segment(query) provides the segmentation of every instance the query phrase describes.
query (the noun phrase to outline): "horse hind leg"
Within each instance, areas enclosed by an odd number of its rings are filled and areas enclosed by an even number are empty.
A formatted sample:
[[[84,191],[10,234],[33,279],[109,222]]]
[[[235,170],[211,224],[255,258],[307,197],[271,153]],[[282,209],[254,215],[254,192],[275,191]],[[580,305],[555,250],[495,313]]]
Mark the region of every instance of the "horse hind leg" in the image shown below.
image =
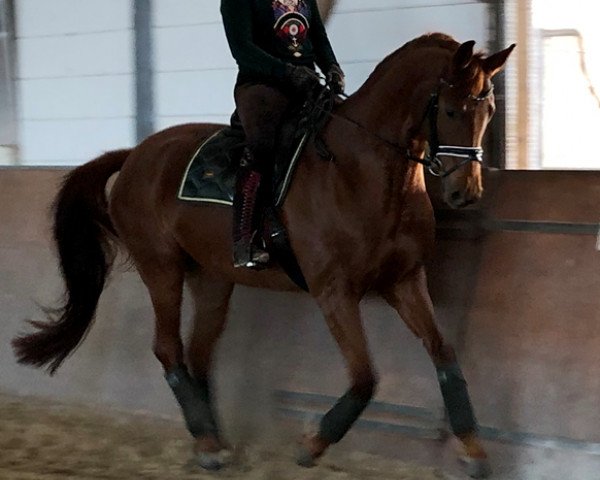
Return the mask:
[[[211,369],[212,359],[215,347],[225,327],[230,299],[234,285],[230,282],[212,277],[205,273],[197,271],[187,277],[186,282],[189,288],[194,305],[194,315],[191,334],[186,351],[187,362],[193,379],[199,386],[203,398],[211,412],[213,419],[217,418],[211,386]],[[221,438],[217,424],[215,420],[216,431],[214,435],[204,435],[195,438],[194,451],[198,464],[207,469],[212,470],[219,469],[229,462],[230,455]]]
[[[469,396],[466,382],[463,376],[453,348],[445,342],[435,323],[434,310],[428,291],[425,271],[422,267],[409,278],[382,291],[384,298],[396,310],[407,325],[422,341],[436,368],[442,395],[453,433],[461,443],[461,459],[466,465],[467,473],[474,478],[485,478],[491,473],[487,455],[477,435],[478,428]]]
[[[188,430],[195,439],[211,438],[214,445],[218,443],[218,431],[212,410],[209,405],[208,385],[195,379],[189,372],[184,360],[184,350],[181,335],[181,308],[185,271],[185,263],[184,254],[175,247],[170,248],[165,244],[158,248],[129,249],[138,270],[150,294],[156,318],[155,323],[154,352],[164,369],[165,377],[179,404]],[[222,465],[218,462],[211,461],[201,466],[205,468],[218,469]]]

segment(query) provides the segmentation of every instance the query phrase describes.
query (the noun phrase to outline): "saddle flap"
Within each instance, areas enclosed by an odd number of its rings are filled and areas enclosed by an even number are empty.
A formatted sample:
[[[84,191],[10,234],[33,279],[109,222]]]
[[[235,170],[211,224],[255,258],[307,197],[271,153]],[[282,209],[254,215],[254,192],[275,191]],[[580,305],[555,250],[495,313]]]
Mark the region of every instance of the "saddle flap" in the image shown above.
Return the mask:
[[[185,201],[189,201],[232,205],[237,173],[245,144],[244,134],[238,123],[234,122],[235,113],[232,117],[232,126],[224,127],[207,139],[203,141],[191,159],[182,180],[178,198]],[[279,142],[280,146],[277,150],[272,171],[272,197],[268,201],[277,207],[281,206],[293,177],[293,173],[300,157],[312,133],[311,123],[303,120],[305,116],[297,112],[290,112],[289,118],[281,128]]]
[[[195,153],[190,161],[183,177],[178,196],[182,200],[189,201],[232,205],[236,176],[245,141],[243,131],[229,127],[225,127],[214,134],[203,142]]]

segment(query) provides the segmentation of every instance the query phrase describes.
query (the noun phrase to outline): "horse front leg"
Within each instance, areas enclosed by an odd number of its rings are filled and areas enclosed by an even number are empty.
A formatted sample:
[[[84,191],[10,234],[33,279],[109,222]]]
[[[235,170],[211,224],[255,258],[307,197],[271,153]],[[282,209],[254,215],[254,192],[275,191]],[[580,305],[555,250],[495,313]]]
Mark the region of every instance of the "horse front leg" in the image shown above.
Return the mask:
[[[484,478],[490,475],[490,468],[486,453],[482,446],[477,433],[478,427],[469,396],[467,386],[453,348],[445,342],[435,322],[433,305],[428,291],[425,270],[422,266],[408,278],[383,290],[382,294],[389,304],[396,310],[413,333],[421,339],[435,366],[442,395],[453,433],[460,440],[462,447],[461,459],[465,462],[468,474],[474,478]]]
[[[314,465],[316,459],[322,455],[330,445],[339,442],[345,435],[366,407],[373,396],[377,381],[372,365],[365,335],[360,317],[359,304],[360,299],[354,297],[341,288],[328,288],[316,297],[323,312],[330,331],[335,339],[345,359],[350,375],[351,385],[349,389],[325,415],[320,422],[318,433],[303,438],[302,451],[298,461],[301,466],[309,467]]]

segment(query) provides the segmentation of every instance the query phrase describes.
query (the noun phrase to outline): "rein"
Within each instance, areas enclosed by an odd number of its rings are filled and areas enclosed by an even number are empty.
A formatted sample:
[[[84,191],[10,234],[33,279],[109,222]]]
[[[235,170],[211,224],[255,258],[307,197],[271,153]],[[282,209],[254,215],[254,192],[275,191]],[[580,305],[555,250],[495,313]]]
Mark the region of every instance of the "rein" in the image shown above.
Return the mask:
[[[479,147],[472,147],[441,145],[439,143],[437,120],[439,108],[439,89],[436,93],[432,93],[419,127],[427,120],[429,121],[430,133],[428,142],[429,146],[429,151],[423,158],[413,155],[409,147],[400,144],[389,140],[374,132],[356,121],[332,111],[323,111],[330,117],[339,119],[351,124],[370,135],[389,147],[402,153],[406,159],[413,161],[422,165],[434,176],[442,178],[447,177],[469,162],[483,163],[483,149]],[[460,158],[464,159],[448,170],[445,169],[442,160],[438,157],[441,155]],[[478,101],[482,101],[488,98],[493,92],[493,84],[490,89],[480,96],[469,95],[469,98]],[[443,79],[439,82],[453,88],[454,86]],[[342,97],[348,99],[348,95],[343,92]],[[330,102],[331,108],[334,102]]]

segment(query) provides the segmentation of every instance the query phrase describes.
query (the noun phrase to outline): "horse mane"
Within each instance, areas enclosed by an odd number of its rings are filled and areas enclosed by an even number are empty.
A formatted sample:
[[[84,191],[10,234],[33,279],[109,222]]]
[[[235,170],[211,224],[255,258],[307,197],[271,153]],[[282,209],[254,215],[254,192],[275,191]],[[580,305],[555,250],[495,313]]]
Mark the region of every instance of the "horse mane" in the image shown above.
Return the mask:
[[[453,53],[457,49],[460,44],[452,37],[443,33],[436,32],[422,35],[406,43],[395,51],[390,54],[379,64],[374,73],[381,67],[383,67],[400,55],[411,49],[437,47],[447,50]]]
[[[370,75],[364,85],[370,84],[376,82],[387,72],[390,65],[394,63],[406,54],[406,53],[415,49],[428,48],[439,48],[446,51],[450,54],[454,54],[461,44],[452,37],[443,33],[436,32],[422,35],[406,43],[383,59],[376,67]],[[465,76],[473,78],[477,75],[477,68],[473,68],[468,71]],[[484,57],[483,53],[479,52],[474,54],[474,59],[480,60]],[[474,66],[479,65],[479,60],[471,63]]]

